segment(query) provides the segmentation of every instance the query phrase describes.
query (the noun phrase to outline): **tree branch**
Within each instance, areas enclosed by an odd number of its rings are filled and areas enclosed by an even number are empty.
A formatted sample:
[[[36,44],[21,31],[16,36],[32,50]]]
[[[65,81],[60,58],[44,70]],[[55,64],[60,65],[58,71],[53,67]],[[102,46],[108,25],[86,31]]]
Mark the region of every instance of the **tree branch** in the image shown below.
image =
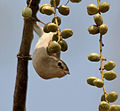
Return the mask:
[[[38,5],[40,1],[41,0],[32,0],[32,2],[30,8],[31,8],[33,13],[32,16],[32,17],[28,19],[25,19],[24,21],[24,25],[22,39],[20,48],[17,58],[18,56],[17,71],[16,82],[15,87],[14,96],[13,111],[25,111],[26,97],[27,88],[28,74],[28,62],[30,49],[33,37],[33,25],[35,21],[35,20],[31,18],[34,17],[32,18],[36,18],[36,14],[38,10],[39,6]],[[29,4],[29,0],[27,0],[27,5]]]

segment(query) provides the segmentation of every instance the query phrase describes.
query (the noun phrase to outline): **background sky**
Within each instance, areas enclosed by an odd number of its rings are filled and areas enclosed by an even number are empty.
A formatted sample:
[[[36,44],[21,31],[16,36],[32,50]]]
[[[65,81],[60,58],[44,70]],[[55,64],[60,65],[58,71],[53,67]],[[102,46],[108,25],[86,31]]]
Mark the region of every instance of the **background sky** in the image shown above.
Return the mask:
[[[100,65],[99,63],[93,63],[88,61],[87,57],[89,53],[95,52],[99,53],[99,35],[90,35],[87,30],[89,26],[94,24],[93,17],[88,15],[86,9],[87,5],[91,3],[97,4],[97,0],[82,0],[82,2],[78,4],[74,4],[70,3],[68,5],[70,8],[70,15],[66,17],[60,15],[62,20],[61,29],[69,28],[73,29],[74,35],[70,38],[66,40],[69,46],[69,50],[61,54],[62,56],[61,58],[65,61],[68,66],[71,74],[60,79],[45,80],[39,77],[33,68],[31,60],[29,61],[29,65],[28,69],[29,73],[28,83],[27,98],[26,104],[27,108],[27,111],[78,111],[82,110],[86,111],[90,110],[91,111],[98,111],[98,106],[100,102],[100,98],[103,93],[103,90],[91,86],[86,83],[86,79],[90,76],[100,77],[99,69]],[[22,9],[26,6],[26,0],[0,0],[0,111],[11,111],[13,104],[13,97],[16,75],[17,60],[16,56],[19,50],[22,35],[23,25]],[[103,56],[110,60],[115,61],[116,65],[114,69],[118,77],[114,80],[110,82],[105,80],[105,87],[107,92],[114,91],[118,92],[120,97],[120,36],[120,0],[100,0],[109,2],[111,6],[109,12],[103,14],[104,23],[107,24],[109,29],[107,34],[103,37],[103,41],[105,45],[103,49]],[[38,12],[38,16],[40,20],[46,23],[51,21],[53,16],[49,16],[43,15]],[[38,36],[35,34],[32,44],[31,49],[31,56],[33,53],[34,47],[38,40]],[[48,0],[41,0],[40,5],[44,3],[49,3]],[[61,4],[65,4],[67,0],[61,0]],[[114,103],[116,104],[120,104],[120,98]]]

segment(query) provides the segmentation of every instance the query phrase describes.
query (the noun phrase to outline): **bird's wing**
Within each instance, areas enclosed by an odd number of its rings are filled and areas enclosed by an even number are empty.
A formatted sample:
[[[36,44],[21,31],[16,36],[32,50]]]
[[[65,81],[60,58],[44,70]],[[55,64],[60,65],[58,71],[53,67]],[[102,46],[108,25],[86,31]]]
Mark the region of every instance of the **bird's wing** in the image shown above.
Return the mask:
[[[53,56],[59,59],[60,59],[60,52],[58,53],[52,53],[50,54],[49,52],[49,56]]]

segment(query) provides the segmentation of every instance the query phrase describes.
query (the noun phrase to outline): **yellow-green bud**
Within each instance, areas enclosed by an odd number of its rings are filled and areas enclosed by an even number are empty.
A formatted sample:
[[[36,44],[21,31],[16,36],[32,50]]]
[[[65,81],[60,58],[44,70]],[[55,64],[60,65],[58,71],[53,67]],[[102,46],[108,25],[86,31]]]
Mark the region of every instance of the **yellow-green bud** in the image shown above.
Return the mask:
[[[108,94],[106,98],[108,101],[109,102],[115,102],[117,100],[118,96],[118,94],[114,91],[109,93]]]
[[[120,111],[120,105],[118,105],[112,104],[110,107],[109,111]]]
[[[48,24],[50,23],[46,24],[45,24],[43,28],[43,30],[45,33],[49,33],[50,31],[48,28]]]
[[[42,8],[42,12],[47,15],[51,15],[55,12],[54,11],[51,6],[45,6]]]
[[[68,46],[66,42],[67,41],[62,40],[58,43],[61,45],[61,51],[65,52],[68,48]]]
[[[110,7],[110,6],[111,5],[106,2],[101,2],[99,6],[99,8],[100,12],[104,13],[108,11]]]
[[[60,4],[60,0],[55,0],[56,5],[55,3],[55,5],[58,6]],[[54,0],[50,0],[50,3],[52,7],[54,7]]]
[[[105,79],[111,81],[109,80],[114,80],[117,76],[115,72],[113,71],[107,71],[104,73],[104,77]]]
[[[61,5],[58,9],[59,13],[66,16],[69,15],[70,11],[69,7],[64,5]]]
[[[99,26],[103,24],[103,20],[102,16],[98,13],[94,15],[94,20],[97,26],[98,25]]]
[[[101,35],[102,35],[106,34],[108,30],[108,26],[106,24],[102,24],[101,26],[100,24],[99,31]]]
[[[61,23],[61,19],[62,18],[58,17],[57,18],[58,25],[62,24]],[[52,22],[56,24],[55,19],[54,17],[52,20]]]
[[[69,0],[73,3],[77,3],[81,2],[81,0]]]
[[[64,29],[61,33],[60,35],[65,39],[70,37],[74,34],[73,33],[72,29]]]
[[[111,70],[116,66],[114,61],[108,61],[108,62],[104,64],[104,69],[108,71]]]
[[[97,62],[101,59],[100,58],[99,54],[95,53],[92,53],[88,55],[88,60],[92,61],[93,62]]]
[[[105,95],[104,93],[101,97],[101,101],[106,101]],[[108,94],[106,92],[106,98]]]
[[[89,33],[95,35],[93,34],[98,34],[99,32],[99,28],[95,25],[93,25],[88,28]]]
[[[94,80],[93,82],[96,87],[101,88],[102,88],[104,84],[103,80],[98,78],[99,79]]]
[[[108,111],[110,107],[109,103],[108,103],[104,101],[102,101],[99,105],[99,111]]]
[[[94,4],[89,4],[87,7],[87,11],[89,15],[93,15],[98,13],[98,7]]]
[[[54,34],[52,38],[52,41],[58,41],[58,34]],[[62,36],[60,36],[60,40],[62,40]]]
[[[22,16],[25,18],[28,18],[32,16],[32,9],[28,7],[24,7],[26,8],[23,8],[22,12]]]
[[[48,47],[48,52],[51,53],[57,53],[61,51],[61,47],[58,42],[54,41],[50,42],[50,43]]]
[[[87,79],[87,83],[90,85],[95,86],[93,82],[93,81],[97,79],[96,77],[88,77]]]
[[[41,5],[39,9],[42,14],[44,14],[44,12],[42,10],[43,7],[46,6],[51,6],[48,4],[44,4],[42,5]]]
[[[56,32],[58,30],[58,26],[57,25],[53,23],[49,23],[48,26],[48,30],[51,32]]]

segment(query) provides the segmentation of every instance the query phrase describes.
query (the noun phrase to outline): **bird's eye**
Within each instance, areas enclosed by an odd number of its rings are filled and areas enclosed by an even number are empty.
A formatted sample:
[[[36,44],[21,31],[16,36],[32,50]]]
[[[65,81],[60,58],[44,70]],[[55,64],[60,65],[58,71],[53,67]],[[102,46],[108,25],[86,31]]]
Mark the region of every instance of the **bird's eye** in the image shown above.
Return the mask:
[[[59,61],[58,64],[59,67],[63,69],[62,62]]]
[[[58,66],[62,66],[62,63],[60,62],[58,62]]]

